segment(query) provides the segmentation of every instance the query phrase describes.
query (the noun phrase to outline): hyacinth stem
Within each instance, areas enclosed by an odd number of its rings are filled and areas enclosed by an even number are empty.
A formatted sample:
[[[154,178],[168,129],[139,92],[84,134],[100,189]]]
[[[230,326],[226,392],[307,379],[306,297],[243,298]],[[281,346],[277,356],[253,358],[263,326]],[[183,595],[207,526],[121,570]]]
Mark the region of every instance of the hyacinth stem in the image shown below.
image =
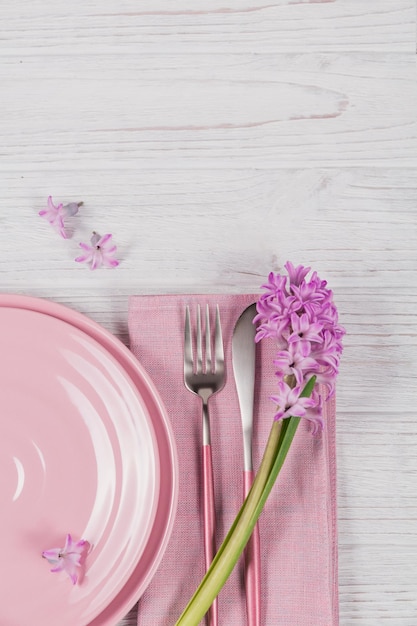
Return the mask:
[[[227,535],[214,558],[211,565],[191,599],[178,620],[175,626],[196,626],[202,619],[228,578],[240,557],[249,539],[285,460],[300,421],[300,417],[291,417],[281,421],[274,421],[269,436],[261,464],[249,493],[234,521]],[[315,382],[315,376],[306,385],[301,395],[307,397],[311,395]]]

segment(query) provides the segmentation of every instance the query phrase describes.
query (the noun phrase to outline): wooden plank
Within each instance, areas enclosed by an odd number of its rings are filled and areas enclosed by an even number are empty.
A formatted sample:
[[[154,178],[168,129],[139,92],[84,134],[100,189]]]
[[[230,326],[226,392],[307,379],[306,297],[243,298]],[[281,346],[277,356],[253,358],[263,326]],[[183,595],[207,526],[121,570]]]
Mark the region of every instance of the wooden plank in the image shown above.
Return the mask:
[[[141,169],[241,167],[278,168],[293,164],[298,167],[365,166],[417,166],[417,138],[416,126],[417,89],[414,58],[407,54],[350,54],[286,55],[257,57],[230,55],[191,60],[187,57],[178,57],[167,64],[165,55],[153,58],[147,71],[129,55],[102,59],[97,65],[91,58],[82,63],[80,57],[54,57],[49,61],[39,55],[20,63],[10,58],[0,68],[2,95],[0,126],[2,137],[2,169],[25,173],[33,168],[52,170],[78,169],[111,170]]]
[[[313,265],[324,274],[342,299],[355,291],[357,298],[352,303],[352,323],[360,324],[367,310],[361,307],[366,298],[375,299],[369,311],[374,322],[378,313],[402,312],[409,321],[412,310],[405,311],[403,297],[412,298],[409,288],[416,271],[417,186],[415,169],[352,168],[255,170],[212,170],[189,172],[180,170],[118,171],[111,176],[99,170],[45,171],[33,162],[30,173],[3,172],[0,244],[8,250],[7,258],[0,259],[0,267],[18,270],[16,274],[4,271],[3,286],[13,285],[20,275],[25,286],[36,285],[37,289],[52,287],[57,296],[63,293],[53,277],[74,268],[74,282],[80,290],[112,284],[115,272],[86,272],[71,262],[79,241],[88,238],[92,230],[113,232],[120,249],[122,263],[117,270],[117,293],[129,293],[132,287],[155,291],[190,288],[248,290],[257,287],[270,270],[280,268],[287,258]],[[82,211],[69,222],[77,230],[73,240],[62,241],[36,213],[43,207],[50,192],[58,201],[84,200]],[[10,247],[9,236],[18,229],[20,233],[19,245]]]
[[[366,3],[355,0],[237,0],[228,3],[223,0],[202,1],[184,0],[175,4],[162,0],[144,0],[138,3],[133,0],[124,0],[117,3],[89,0],[77,3],[76,8],[64,0],[45,2],[41,0],[19,0],[2,6],[2,21],[7,20],[8,28],[3,30],[2,37],[5,49],[22,56],[40,53],[47,55],[56,54],[96,55],[111,51],[115,55],[128,49],[139,55],[161,52],[167,55],[185,53],[189,54],[202,53],[215,54],[226,51],[276,54],[280,52],[311,51],[380,51],[389,50],[415,52],[415,6],[411,0],[366,0]]]

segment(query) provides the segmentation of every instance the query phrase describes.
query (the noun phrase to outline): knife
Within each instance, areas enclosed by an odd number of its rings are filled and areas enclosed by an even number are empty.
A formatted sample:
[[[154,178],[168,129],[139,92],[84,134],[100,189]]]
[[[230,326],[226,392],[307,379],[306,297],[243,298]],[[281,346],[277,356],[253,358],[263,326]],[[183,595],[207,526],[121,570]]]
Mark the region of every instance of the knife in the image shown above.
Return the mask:
[[[244,467],[243,472],[244,497],[245,499],[252,485],[254,476],[252,458],[253,411],[254,399],[255,371],[255,338],[256,330],[253,320],[256,314],[256,303],[246,308],[239,318],[234,328],[232,342],[232,362],[240,409],[243,434]],[[260,542],[258,525],[257,523],[245,549],[244,557],[245,563],[245,585],[248,626],[260,626]]]

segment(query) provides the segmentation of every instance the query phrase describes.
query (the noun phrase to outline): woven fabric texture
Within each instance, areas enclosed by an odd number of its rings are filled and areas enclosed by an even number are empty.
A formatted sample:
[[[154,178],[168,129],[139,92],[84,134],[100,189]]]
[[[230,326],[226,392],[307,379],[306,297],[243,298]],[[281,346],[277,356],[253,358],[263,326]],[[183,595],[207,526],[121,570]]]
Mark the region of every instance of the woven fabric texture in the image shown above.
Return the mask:
[[[183,351],[185,306],[189,305],[193,313],[198,302],[202,307],[219,305],[224,341],[227,379],[224,389],[209,401],[215,488],[218,546],[226,534],[242,502],[243,484],[243,448],[240,415],[231,359],[231,341],[234,326],[244,308],[257,299],[257,294],[239,295],[187,295],[131,296],[129,304],[130,348],[152,378],[164,403],[174,431],[179,461],[179,503],[172,536],[158,571],[138,604],[138,626],[173,626],[204,574],[204,560],[201,489],[201,400],[185,389],[183,378]],[[308,423],[302,419],[285,463],[259,520],[261,544],[262,624],[266,626],[338,626],[338,616],[336,494],[335,447],[335,401],[334,397],[325,404],[325,431],[313,437]],[[270,429],[274,408],[268,397],[275,391],[276,380],[272,362],[275,349],[272,341],[263,340],[257,347],[253,450],[254,470],[258,468]],[[219,595],[219,623],[226,626],[242,626],[246,625],[243,565],[240,561]]]

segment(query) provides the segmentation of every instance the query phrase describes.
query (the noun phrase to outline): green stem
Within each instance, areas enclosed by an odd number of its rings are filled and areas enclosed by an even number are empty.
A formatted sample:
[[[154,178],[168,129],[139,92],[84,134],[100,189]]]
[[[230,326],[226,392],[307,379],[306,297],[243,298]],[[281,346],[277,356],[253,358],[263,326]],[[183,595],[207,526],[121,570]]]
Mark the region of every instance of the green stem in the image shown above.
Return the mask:
[[[245,547],[283,464],[295,434],[300,418],[296,417],[290,417],[282,422],[274,420],[259,470],[256,476],[251,489],[227,535],[199,586],[178,620],[175,626],[196,626],[202,619],[230,575]],[[301,394],[306,397],[311,394],[315,381],[314,377],[306,386]]]
[[[261,497],[267,479],[273,467],[280,435],[282,423],[274,421],[267,444],[260,468],[256,476],[251,489],[230,530],[214,558],[210,567],[190,601],[175,626],[194,626],[200,622],[229,576],[240,556],[251,534],[255,524],[250,524],[257,503]]]

